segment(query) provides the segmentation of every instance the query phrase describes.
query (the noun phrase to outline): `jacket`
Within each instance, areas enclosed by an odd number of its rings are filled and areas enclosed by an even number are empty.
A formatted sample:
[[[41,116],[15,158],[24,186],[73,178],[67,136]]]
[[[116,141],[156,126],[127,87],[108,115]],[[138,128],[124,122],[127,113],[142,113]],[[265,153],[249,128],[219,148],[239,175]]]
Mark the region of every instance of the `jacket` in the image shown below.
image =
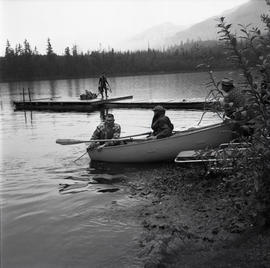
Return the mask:
[[[153,130],[153,135],[157,137],[157,139],[168,137],[172,135],[172,132],[174,127],[169,118],[163,114],[155,116],[154,116],[151,127]]]
[[[115,123],[114,124],[112,127],[110,127],[103,122],[99,125],[98,125],[91,138],[92,139],[96,140],[101,139],[116,139],[120,138],[121,130],[121,128],[119,124]],[[115,142],[110,142],[110,144],[115,144]],[[102,144],[101,142],[100,144]]]

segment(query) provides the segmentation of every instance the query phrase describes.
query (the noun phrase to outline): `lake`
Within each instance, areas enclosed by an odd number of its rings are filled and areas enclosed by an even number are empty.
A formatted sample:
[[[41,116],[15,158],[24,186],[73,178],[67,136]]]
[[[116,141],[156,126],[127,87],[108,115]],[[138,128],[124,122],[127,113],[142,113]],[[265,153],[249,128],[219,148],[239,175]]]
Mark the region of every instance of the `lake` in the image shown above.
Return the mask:
[[[86,178],[94,173],[111,173],[107,166],[97,169],[89,167],[89,160],[87,155],[76,162],[73,161],[85,152],[85,144],[62,146],[54,142],[59,138],[89,139],[96,126],[100,123],[102,113],[98,111],[90,113],[69,112],[65,113],[45,112],[15,111],[11,101],[22,100],[22,88],[29,88],[33,99],[52,97],[60,97],[56,100],[67,99],[78,99],[80,94],[87,90],[97,92],[97,78],[62,80],[0,83],[1,102],[0,107],[1,182],[2,212],[1,218],[2,232],[2,267],[142,267],[142,261],[139,256],[139,237],[142,227],[139,220],[125,213],[136,206],[138,201],[130,198],[125,188],[115,193],[97,193],[97,186],[76,193],[62,194],[59,190],[60,184],[76,183],[68,178]],[[134,95],[134,100],[168,101],[181,100],[203,100],[208,92],[203,83],[208,82],[208,75],[204,73],[179,73],[172,74],[118,77],[107,77],[112,89],[110,96]],[[116,122],[121,125],[123,136],[149,131],[153,113],[150,109],[114,109],[109,111],[115,115]],[[175,130],[183,130],[197,125],[202,115],[202,111],[167,110],[167,114],[175,126]],[[219,118],[211,113],[206,113],[201,125],[206,125],[219,122]],[[125,174],[136,173],[136,169],[122,169],[120,165],[117,170],[111,170],[111,172]],[[219,80],[225,76],[237,77],[237,73],[216,72],[216,76]]]

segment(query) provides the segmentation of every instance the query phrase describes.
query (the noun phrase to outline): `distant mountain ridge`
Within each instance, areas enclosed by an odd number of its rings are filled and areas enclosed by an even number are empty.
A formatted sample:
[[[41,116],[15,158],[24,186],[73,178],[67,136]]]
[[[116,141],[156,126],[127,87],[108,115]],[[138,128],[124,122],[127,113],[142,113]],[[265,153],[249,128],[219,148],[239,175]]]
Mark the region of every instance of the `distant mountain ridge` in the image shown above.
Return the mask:
[[[187,28],[187,26],[178,25],[168,22],[152,27],[141,33],[136,35],[133,37],[127,40],[122,44],[121,43],[121,47],[125,47],[127,49],[134,50],[139,49],[144,50],[148,48],[148,47],[162,49],[162,47],[165,43],[163,42],[169,38],[169,37],[173,37],[176,33],[183,30]]]
[[[180,43],[182,41],[184,42],[188,40],[213,40],[218,39],[218,30],[216,25],[218,24],[217,19],[222,16],[224,16],[226,21],[232,24],[232,28],[238,35],[240,31],[240,26],[237,24],[247,25],[251,23],[255,27],[262,28],[262,23],[260,19],[260,15],[267,12],[267,6],[264,0],[250,0],[250,1],[242,5],[237,8],[230,11],[225,12],[219,16],[210,18],[194,25],[187,29],[183,31],[178,32],[172,37],[167,39],[165,42],[167,45]]]
[[[217,14],[217,17],[212,17],[201,22],[193,25],[188,28],[184,26],[178,26],[168,22],[166,23],[155,26],[129,39],[121,44],[121,49],[137,50],[139,49],[144,50],[148,48],[157,49],[161,50],[161,49],[180,44],[181,42],[185,42],[189,40],[217,40],[218,38],[217,19],[222,16],[225,16],[225,21],[232,24],[232,30],[238,34],[240,33],[240,26],[237,24],[247,25],[251,23],[253,27],[258,27],[262,29],[262,23],[260,17],[260,15],[267,12],[267,6],[265,0],[250,0],[250,1],[235,8],[226,11],[221,14]]]

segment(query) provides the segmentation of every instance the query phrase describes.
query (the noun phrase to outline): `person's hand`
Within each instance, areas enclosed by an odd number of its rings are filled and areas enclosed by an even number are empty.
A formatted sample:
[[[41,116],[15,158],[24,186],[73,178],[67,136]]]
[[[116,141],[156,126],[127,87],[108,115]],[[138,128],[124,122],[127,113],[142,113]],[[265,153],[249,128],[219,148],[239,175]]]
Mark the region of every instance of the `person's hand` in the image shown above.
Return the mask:
[[[103,144],[97,147],[97,151],[101,151],[103,148],[103,146],[104,148],[106,144],[107,143]]]
[[[105,142],[104,146],[109,146],[113,145],[113,142],[108,142],[110,141],[106,142]]]
[[[225,101],[224,98],[220,98],[219,102],[221,106],[224,106],[225,105]]]

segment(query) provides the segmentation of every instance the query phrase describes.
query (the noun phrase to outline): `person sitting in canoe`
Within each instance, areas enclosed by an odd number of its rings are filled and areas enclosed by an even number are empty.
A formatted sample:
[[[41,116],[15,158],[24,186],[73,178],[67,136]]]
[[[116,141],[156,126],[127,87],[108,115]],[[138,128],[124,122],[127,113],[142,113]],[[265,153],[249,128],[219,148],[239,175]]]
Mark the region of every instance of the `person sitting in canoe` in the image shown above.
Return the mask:
[[[91,138],[92,140],[107,139],[116,139],[120,138],[121,130],[121,128],[119,124],[115,123],[114,116],[113,114],[107,114],[105,118],[105,121],[98,125]],[[115,141],[109,141],[105,142],[95,142],[91,143],[87,150],[92,150],[96,148],[101,149],[106,146],[110,146],[119,144],[121,142]]]
[[[171,136],[173,131],[174,127],[169,118],[165,115],[165,110],[163,106],[158,105],[153,108],[154,114],[152,121],[151,127],[153,130],[152,134],[148,137],[146,138],[149,139],[159,139]]]

